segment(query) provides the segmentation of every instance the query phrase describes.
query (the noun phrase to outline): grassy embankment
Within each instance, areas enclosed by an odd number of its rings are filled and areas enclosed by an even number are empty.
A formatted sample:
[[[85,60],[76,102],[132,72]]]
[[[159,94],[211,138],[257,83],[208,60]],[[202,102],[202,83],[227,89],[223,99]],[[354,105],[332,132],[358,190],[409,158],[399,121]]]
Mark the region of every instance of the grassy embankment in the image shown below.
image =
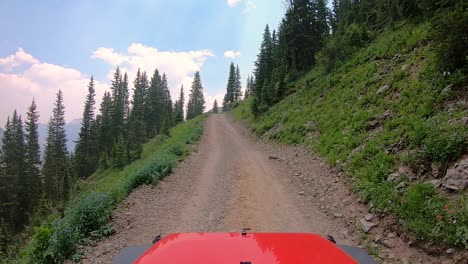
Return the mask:
[[[115,169],[107,169],[98,171],[85,181],[80,183],[79,192],[70,203],[66,206],[63,217],[54,216],[40,227],[36,228],[34,236],[16,260],[8,260],[9,262],[30,263],[60,263],[69,258],[77,260],[81,257],[80,246],[95,244],[98,239],[113,233],[112,227],[108,222],[111,213],[121,201],[127,197],[132,190],[143,184],[157,184],[159,180],[170,174],[177,162],[181,160],[190,152],[191,144],[196,143],[201,135],[206,114],[179,125],[171,130],[171,136],[157,136],[144,145],[141,159],[134,162],[121,170]]]
[[[400,225],[417,239],[468,248],[468,201],[466,193],[447,193],[426,182],[432,179],[431,170],[444,170],[444,166],[451,164],[467,152],[468,127],[458,120],[468,115],[466,107],[459,101],[466,98],[466,91],[444,88],[450,84],[460,88],[465,77],[460,72],[444,78],[436,68],[436,56],[428,39],[429,24],[403,25],[385,32],[367,47],[361,50],[329,72],[319,65],[290,85],[296,92],[272,107],[261,116],[254,118],[250,112],[251,99],[244,101],[233,112],[238,119],[246,119],[256,133],[286,143],[303,145],[325,158],[330,165],[346,172],[352,178],[352,188],[360,194],[373,210],[392,214],[398,217]],[[410,168],[394,182],[388,182],[387,177],[400,168]]]

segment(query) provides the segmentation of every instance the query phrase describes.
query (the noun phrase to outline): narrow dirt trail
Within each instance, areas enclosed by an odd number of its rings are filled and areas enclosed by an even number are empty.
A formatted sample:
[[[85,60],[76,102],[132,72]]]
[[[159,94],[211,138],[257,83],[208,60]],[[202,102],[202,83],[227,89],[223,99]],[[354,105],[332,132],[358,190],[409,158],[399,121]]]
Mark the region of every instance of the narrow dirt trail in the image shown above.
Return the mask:
[[[356,219],[362,218],[366,213],[366,209],[349,190],[343,178],[330,173],[324,164],[301,149],[263,144],[241,125],[233,122],[227,114],[215,114],[207,119],[203,136],[197,150],[177,166],[175,172],[164,179],[156,187],[144,186],[134,191],[119,207],[113,214],[112,221],[116,234],[99,242],[96,247],[87,247],[81,263],[110,263],[115,255],[123,248],[136,245],[149,244],[157,234],[165,235],[176,232],[239,231],[244,227],[249,227],[256,232],[308,232],[333,235],[339,243],[351,245],[363,245],[362,234],[356,229]],[[428,263],[442,263],[431,258],[422,256],[415,250],[406,248],[404,242],[397,240],[391,249],[384,249],[381,258],[388,262],[399,263],[401,258]],[[270,159],[268,155],[275,155],[275,159]]]

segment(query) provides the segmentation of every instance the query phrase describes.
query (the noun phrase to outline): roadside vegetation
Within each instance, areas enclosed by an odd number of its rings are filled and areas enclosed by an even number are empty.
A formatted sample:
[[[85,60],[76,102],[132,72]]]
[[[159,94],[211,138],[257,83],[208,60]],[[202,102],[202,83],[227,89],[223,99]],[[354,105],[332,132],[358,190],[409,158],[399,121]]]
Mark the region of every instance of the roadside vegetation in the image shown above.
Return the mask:
[[[22,249],[17,257],[4,259],[8,263],[62,263],[65,259],[80,260],[82,252],[79,250],[82,246],[95,244],[97,239],[113,234],[112,226],[108,222],[114,208],[134,189],[144,184],[156,184],[163,178],[171,173],[175,165],[187,155],[201,136],[206,115],[202,115],[179,125],[170,130],[170,136],[164,135],[158,135],[143,146],[141,158],[126,166],[121,170],[114,168],[100,169],[86,180],[79,183],[76,189],[76,195],[64,209],[62,214],[55,214],[34,230],[34,235],[26,247]]]
[[[427,16],[429,9],[424,9],[414,20],[401,13],[393,21],[371,26],[357,18],[352,19],[357,23],[338,24],[333,34],[325,38],[322,46],[315,50],[315,62],[310,63],[303,72],[294,67],[268,66],[268,49],[281,49],[281,31],[279,45],[269,44],[268,30],[266,29],[257,64],[253,95],[244,100],[233,112],[238,119],[246,119],[256,134],[290,144],[301,144],[325,158],[330,165],[351,177],[353,189],[361,195],[368,204],[370,210],[396,216],[398,225],[404,228],[414,239],[468,249],[468,197],[466,193],[466,182],[462,179],[449,178],[450,169],[468,153],[468,120],[466,64],[467,42],[460,32],[466,29],[468,17],[465,3],[454,1],[444,6],[431,5],[432,19]],[[366,5],[374,1],[366,1],[351,8],[355,12],[371,12]],[[334,18],[350,19],[351,13],[336,8]],[[301,1],[292,1],[279,30],[287,20],[289,12],[294,12]],[[415,1],[416,7],[421,6],[423,1]],[[294,50],[294,43],[284,47]],[[392,9],[384,11],[392,15]],[[259,78],[263,84],[257,87]],[[339,4],[349,1],[334,1]],[[271,73],[262,75],[267,69]],[[456,49],[458,56],[452,54]],[[285,76],[278,79],[274,76]]]

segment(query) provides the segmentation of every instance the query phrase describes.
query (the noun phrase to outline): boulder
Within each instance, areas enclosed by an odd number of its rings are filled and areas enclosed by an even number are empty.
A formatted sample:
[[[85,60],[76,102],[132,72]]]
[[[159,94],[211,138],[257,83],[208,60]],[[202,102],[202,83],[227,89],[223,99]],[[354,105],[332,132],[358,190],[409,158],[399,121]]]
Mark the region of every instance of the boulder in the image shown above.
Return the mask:
[[[455,163],[452,167],[448,169],[446,175],[442,181],[442,186],[448,189],[453,191],[466,190],[468,187],[468,155],[464,155],[459,161]]]

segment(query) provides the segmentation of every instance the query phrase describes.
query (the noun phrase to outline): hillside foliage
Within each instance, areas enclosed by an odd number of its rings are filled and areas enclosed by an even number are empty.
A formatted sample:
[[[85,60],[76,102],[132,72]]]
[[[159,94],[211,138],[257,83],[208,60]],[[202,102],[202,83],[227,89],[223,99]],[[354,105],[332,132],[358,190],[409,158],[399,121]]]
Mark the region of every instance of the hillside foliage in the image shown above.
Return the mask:
[[[278,29],[273,31],[266,27],[256,63],[253,95],[233,111],[237,117],[247,119],[254,130],[259,134],[291,144],[301,144],[307,146],[326,159],[328,163],[352,178],[353,189],[361,195],[373,211],[396,216],[402,226],[417,239],[468,248],[468,213],[466,192],[462,190],[457,192],[437,187],[448,168],[467,153],[468,139],[466,95],[467,75],[467,4],[463,1],[391,1],[383,0],[353,1],[349,0],[333,1],[333,10],[322,11],[324,1],[292,0],[287,2],[286,13]],[[300,35],[301,41],[295,42],[295,35]],[[390,180],[392,174],[397,175],[396,180]]]

